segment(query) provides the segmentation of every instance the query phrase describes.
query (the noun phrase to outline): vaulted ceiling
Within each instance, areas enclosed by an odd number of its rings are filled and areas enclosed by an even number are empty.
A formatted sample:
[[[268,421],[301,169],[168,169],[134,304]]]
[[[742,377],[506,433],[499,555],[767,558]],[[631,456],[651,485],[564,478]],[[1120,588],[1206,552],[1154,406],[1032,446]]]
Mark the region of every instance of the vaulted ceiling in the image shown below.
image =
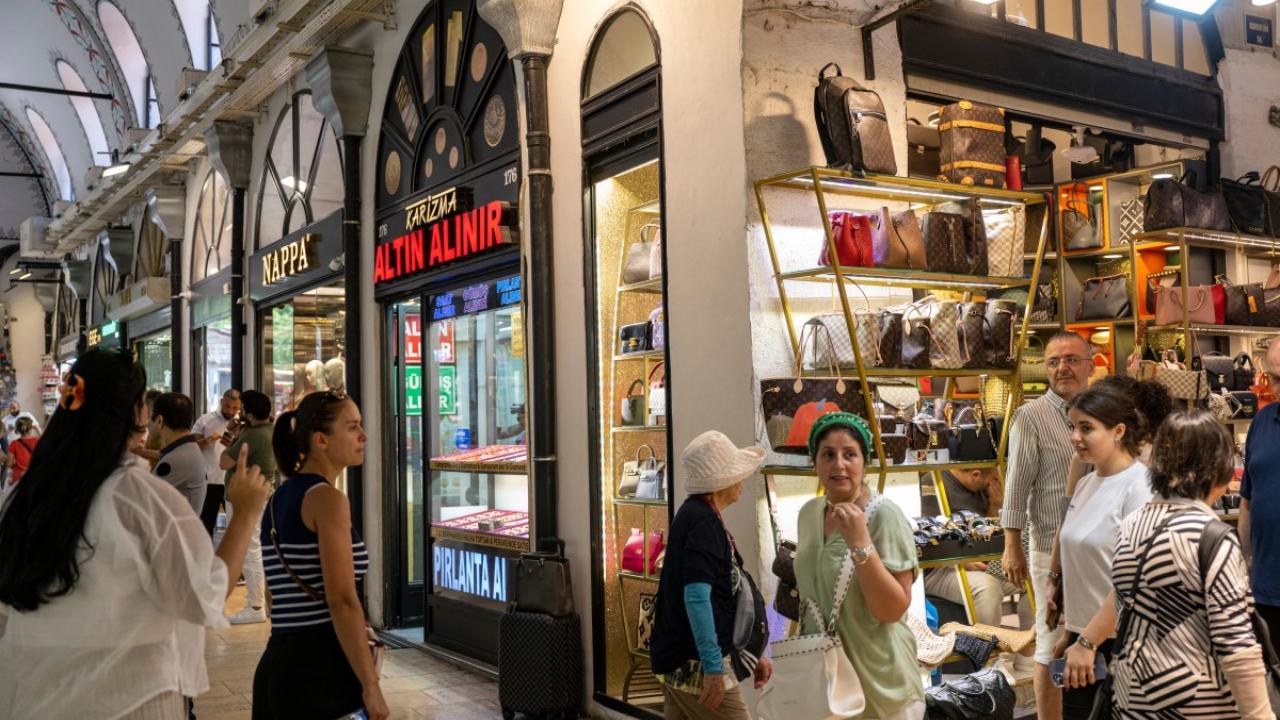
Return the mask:
[[[48,214],[52,202],[85,196],[85,171],[95,165],[109,165],[110,156],[101,152],[104,139],[107,152],[123,148],[128,129],[147,126],[146,87],[139,79],[151,76],[160,119],[178,103],[183,68],[207,69],[210,55],[206,22],[211,14],[215,37],[224,48],[232,45],[250,21],[248,0],[6,0],[0,28],[0,82],[61,90],[66,82],[73,88],[108,95],[112,98],[84,99],[23,89],[0,88],[0,228],[0,244],[9,240],[26,217]],[[121,17],[137,44],[121,40]],[[141,59],[132,47],[141,48]]]

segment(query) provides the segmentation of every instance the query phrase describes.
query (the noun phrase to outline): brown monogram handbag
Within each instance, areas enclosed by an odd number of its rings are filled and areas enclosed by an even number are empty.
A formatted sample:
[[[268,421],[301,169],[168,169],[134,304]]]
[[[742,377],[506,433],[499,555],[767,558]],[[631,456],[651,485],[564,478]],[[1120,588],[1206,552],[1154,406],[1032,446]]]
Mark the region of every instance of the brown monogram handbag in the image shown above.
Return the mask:
[[[962,273],[966,264],[965,255],[964,219],[958,214],[936,211],[924,213],[922,223],[922,232],[928,268],[932,271],[946,273]]]
[[[1004,189],[1006,185],[1006,154],[1004,142],[1006,130],[1005,112],[1002,108],[962,100],[941,108],[939,116],[941,179],[963,185]]]
[[[1011,300],[988,300],[986,306],[985,320],[990,333],[987,358],[987,366],[993,368],[1009,369],[1015,367],[1014,325],[1019,315],[1019,304]]]
[[[895,368],[902,367],[903,354],[904,325],[903,320],[904,310],[900,307],[882,309],[878,314],[879,322],[879,354],[881,367]]]
[[[969,369],[983,367],[987,360],[985,328],[986,324],[987,303],[983,301],[976,301],[962,304],[961,309],[960,332],[960,341],[964,358],[964,368]]]
[[[988,246],[985,222],[979,205],[974,199],[947,202],[936,207],[938,211],[954,213],[963,218],[963,246],[958,269],[955,271],[960,273],[984,276],[988,275]]]
[[[927,369],[931,367],[930,359],[932,332],[930,325],[930,317],[917,306],[911,305],[904,315],[906,330],[903,338],[902,353],[902,367],[916,369]]]
[[[808,429],[817,418],[832,412],[851,412],[864,418],[868,417],[860,383],[857,379],[845,380],[834,365],[827,366],[831,377],[802,377],[800,358],[796,358],[793,376],[761,379],[760,383],[762,412],[766,421],[766,430],[773,450],[778,453],[807,455],[807,442],[798,439],[807,437]],[[809,332],[830,338],[823,325],[807,324],[801,329],[800,348],[806,347]],[[830,348],[825,356],[834,357],[835,351]]]

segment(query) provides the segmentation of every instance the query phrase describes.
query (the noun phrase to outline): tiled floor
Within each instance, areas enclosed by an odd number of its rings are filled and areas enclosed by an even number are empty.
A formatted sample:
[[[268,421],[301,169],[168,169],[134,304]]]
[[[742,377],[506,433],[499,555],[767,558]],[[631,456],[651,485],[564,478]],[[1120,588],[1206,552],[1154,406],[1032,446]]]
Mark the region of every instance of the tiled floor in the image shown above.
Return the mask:
[[[382,688],[395,720],[491,720],[502,717],[497,702],[497,684],[488,679],[465,671],[413,649],[391,650],[384,665]],[[208,631],[206,655],[210,679],[210,690],[195,701],[198,720],[249,720],[252,698],[252,678],[269,633],[268,624],[234,626],[223,630]],[[237,610],[243,606],[243,589],[239,587],[228,602],[229,610]]]

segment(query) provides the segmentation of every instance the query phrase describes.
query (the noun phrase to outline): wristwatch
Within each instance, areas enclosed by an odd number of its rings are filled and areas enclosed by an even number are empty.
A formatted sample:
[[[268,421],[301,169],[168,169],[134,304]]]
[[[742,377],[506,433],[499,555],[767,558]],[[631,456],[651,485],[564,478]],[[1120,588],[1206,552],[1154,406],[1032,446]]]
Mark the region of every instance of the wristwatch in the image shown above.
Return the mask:
[[[1096,644],[1083,635],[1077,635],[1076,643],[1087,649],[1096,653],[1097,652],[1097,648]]]
[[[873,543],[861,548],[849,548],[854,560],[855,565],[861,565],[867,562],[872,554],[877,551]]]
[[[1048,579],[1052,580],[1057,583],[1061,583],[1063,577],[1062,573],[1050,570],[1047,574]]]

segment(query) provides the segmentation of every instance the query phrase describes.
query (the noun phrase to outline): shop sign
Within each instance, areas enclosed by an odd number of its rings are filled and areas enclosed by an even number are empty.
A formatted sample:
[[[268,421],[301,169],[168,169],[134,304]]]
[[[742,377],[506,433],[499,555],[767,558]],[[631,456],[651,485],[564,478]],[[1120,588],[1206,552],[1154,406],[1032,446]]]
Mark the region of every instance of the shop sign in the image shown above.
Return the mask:
[[[422,381],[423,373],[421,364],[410,364],[405,366],[405,415],[410,416],[422,416]]]
[[[521,358],[525,357],[525,341],[522,311],[518,310],[511,314],[511,339],[510,350],[512,357]]]
[[[319,237],[311,232],[299,238],[265,254],[261,260],[262,283],[264,287],[274,285],[286,279],[307,271],[316,266],[318,256],[316,248]]]
[[[1273,19],[1265,17],[1245,14],[1246,40],[1247,44],[1271,48],[1274,43],[1274,30]]]
[[[433,296],[431,304],[432,322],[467,314],[482,312],[492,309],[520,304],[522,297],[522,278],[518,275],[499,280],[471,285],[459,290]]]
[[[432,547],[433,584],[437,590],[444,589],[505,603],[508,599],[508,574],[511,558],[478,548],[448,546],[436,541]]]
[[[454,325],[453,320],[443,320],[433,324],[436,334],[436,349],[434,353],[434,360],[440,364],[452,364],[456,363]]]
[[[422,361],[422,355],[421,316],[416,314],[406,315],[404,325],[405,349],[405,359],[406,365],[420,365]]]
[[[512,200],[492,199],[478,204],[473,201],[473,188],[468,186],[451,188],[411,202],[381,220],[377,232],[379,243],[375,249],[373,279],[375,286],[396,281],[504,246],[511,242],[511,229],[517,220]],[[491,199],[506,193],[487,194]]]
[[[449,365],[437,366],[437,383],[439,396],[438,411],[439,415],[452,415],[457,413],[456,390],[456,367]]]
[[[89,329],[86,334],[86,345],[91,348],[96,347],[101,344],[106,340],[116,337],[119,329],[116,321],[112,320]]]

